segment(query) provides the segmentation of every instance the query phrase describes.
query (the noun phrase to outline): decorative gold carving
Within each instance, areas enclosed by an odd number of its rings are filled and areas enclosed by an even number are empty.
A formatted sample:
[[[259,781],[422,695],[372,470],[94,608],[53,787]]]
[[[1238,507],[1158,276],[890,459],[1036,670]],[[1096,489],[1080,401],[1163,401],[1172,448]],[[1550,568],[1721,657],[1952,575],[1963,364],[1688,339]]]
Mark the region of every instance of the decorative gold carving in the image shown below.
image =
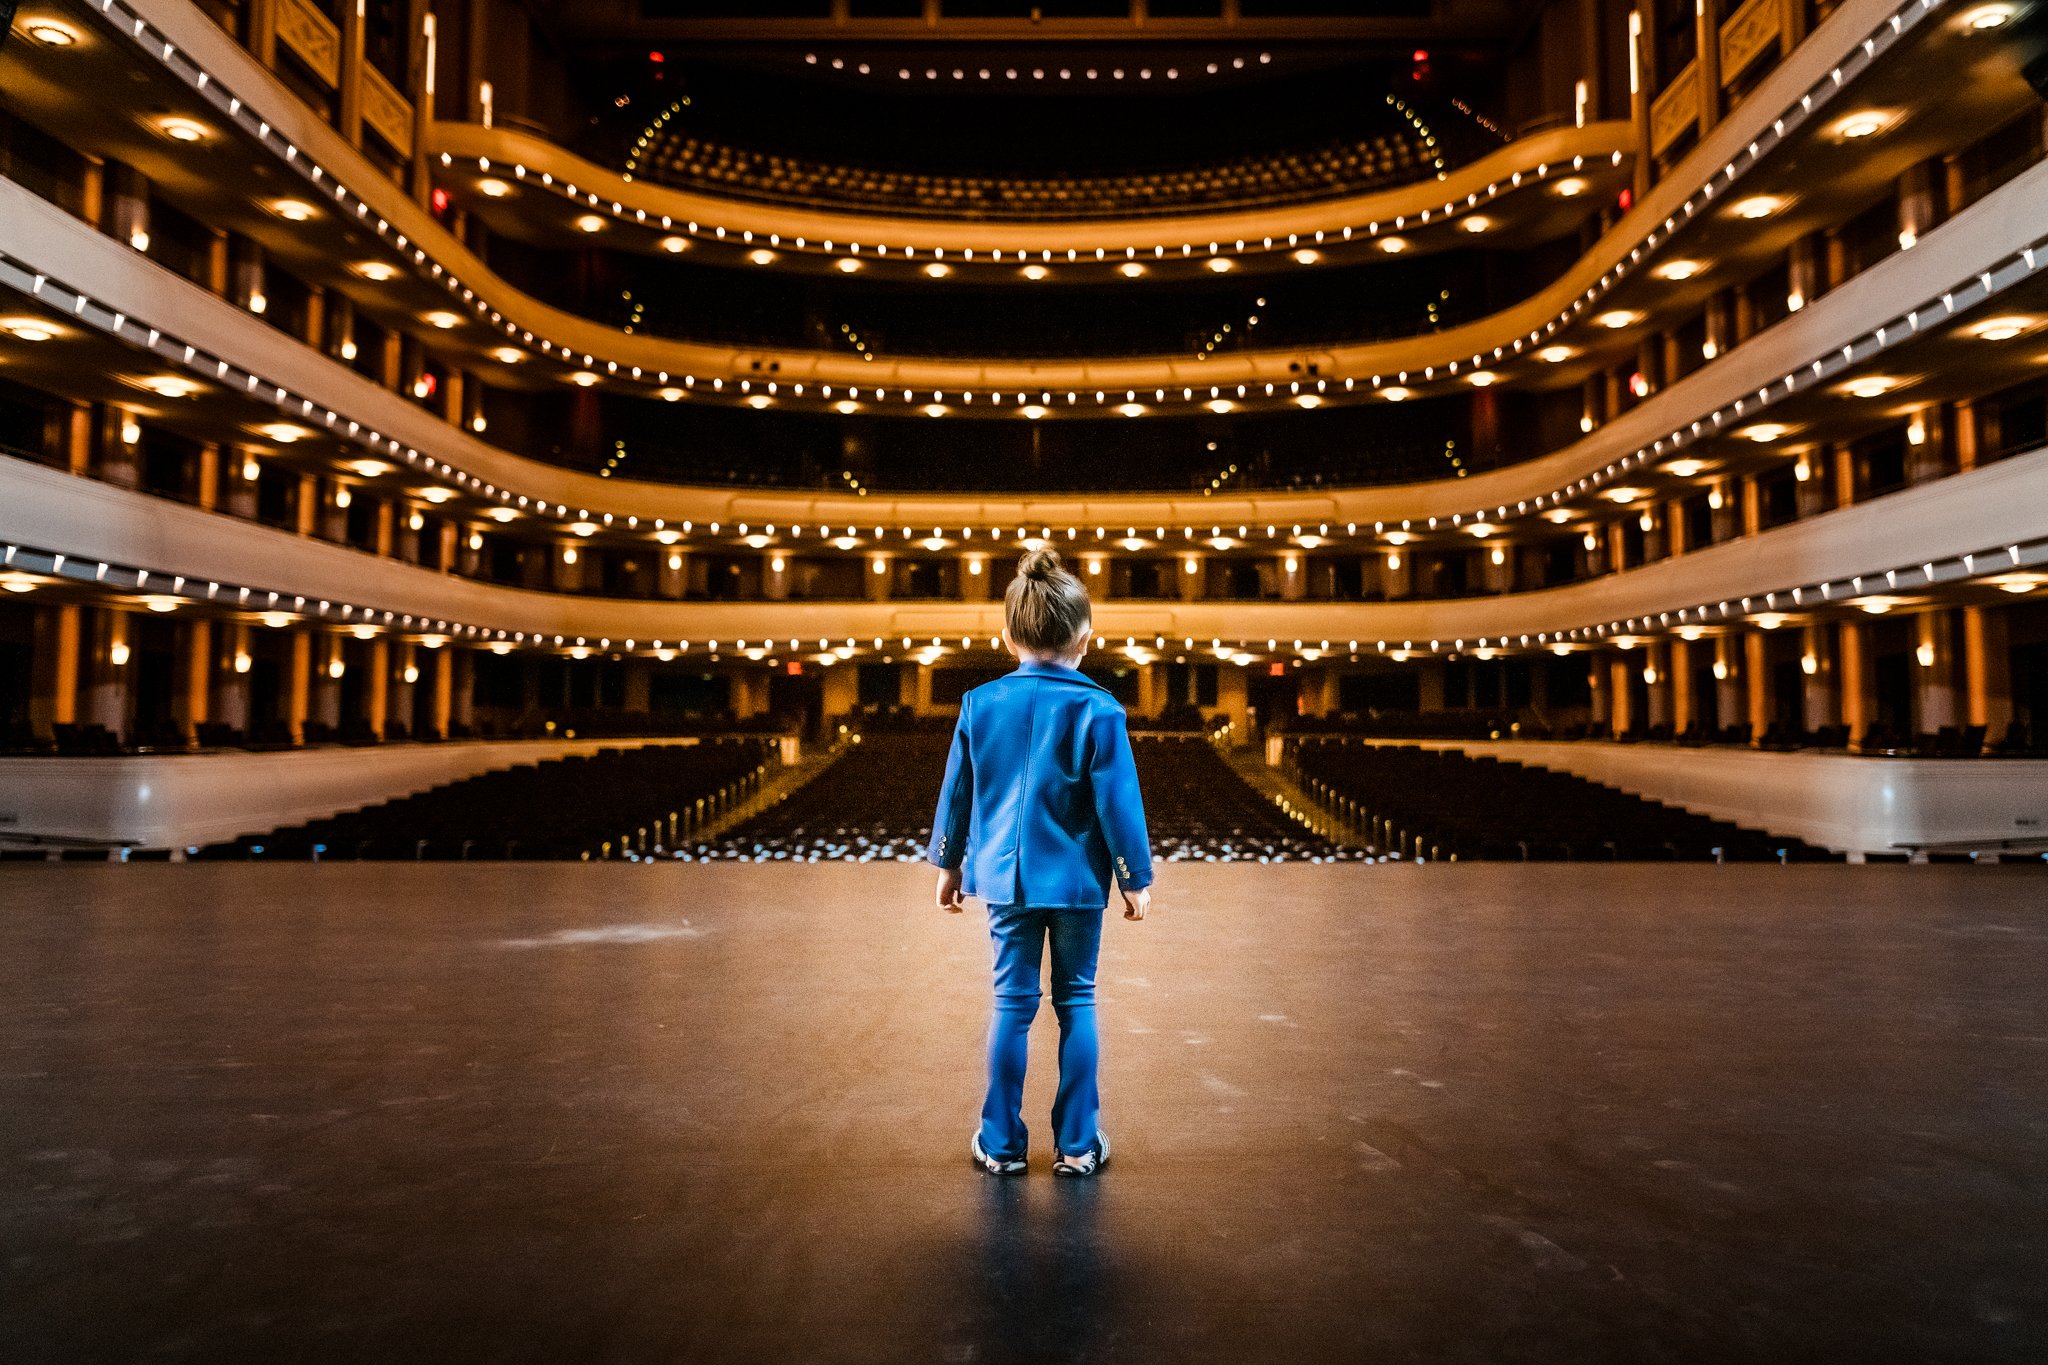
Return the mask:
[[[1697,62],[1689,63],[1656,99],[1650,112],[1650,139],[1652,156],[1660,156],[1690,127],[1699,121],[1700,106]]]
[[[410,157],[413,145],[413,108],[378,70],[366,64],[363,68],[362,101],[362,116],[366,125],[403,157]]]
[[[308,0],[279,0],[276,10],[277,36],[313,73],[332,88],[339,82],[341,46],[339,34],[334,24]]]
[[[1719,40],[1721,79],[1723,86],[1731,85],[1741,76],[1745,68],[1766,50],[1782,32],[1783,0],[1748,0],[1721,26]]]

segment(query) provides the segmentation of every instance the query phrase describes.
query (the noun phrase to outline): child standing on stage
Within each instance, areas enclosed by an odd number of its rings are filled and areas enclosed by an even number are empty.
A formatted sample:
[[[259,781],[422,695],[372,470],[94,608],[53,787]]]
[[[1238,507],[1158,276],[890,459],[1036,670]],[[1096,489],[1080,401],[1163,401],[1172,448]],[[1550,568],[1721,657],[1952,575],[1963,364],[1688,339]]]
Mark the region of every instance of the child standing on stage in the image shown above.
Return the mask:
[[[1019,662],[1016,670],[963,696],[926,857],[939,868],[936,902],[951,913],[963,910],[963,893],[986,901],[994,950],[994,1005],[988,1041],[988,1088],[971,1151],[975,1163],[996,1176],[1024,1172],[1029,1136],[1021,1115],[1029,1030],[1040,1001],[1040,962],[1050,939],[1053,1005],[1060,1025],[1059,1081],[1052,1111],[1055,1175],[1091,1177],[1109,1160],[1109,1140],[1100,1127],[1094,985],[1104,911],[1113,873],[1130,921],[1145,918],[1153,876],[1142,802],[1122,706],[1077,668],[1093,636],[1087,590],[1050,549],[1025,554],[1005,595],[1004,644]]]

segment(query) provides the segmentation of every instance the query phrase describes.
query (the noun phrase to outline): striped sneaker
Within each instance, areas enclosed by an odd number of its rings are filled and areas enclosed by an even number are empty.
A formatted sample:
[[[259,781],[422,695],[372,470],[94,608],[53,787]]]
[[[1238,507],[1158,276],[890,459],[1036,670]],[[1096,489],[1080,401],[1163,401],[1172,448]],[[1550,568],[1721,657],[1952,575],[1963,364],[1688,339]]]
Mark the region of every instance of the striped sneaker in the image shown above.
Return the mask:
[[[1097,1143],[1092,1150],[1076,1155],[1059,1154],[1053,1164],[1053,1172],[1056,1176],[1091,1177],[1097,1174],[1110,1158],[1110,1142],[1105,1131],[1098,1130]]]
[[[992,1157],[985,1151],[977,1131],[971,1140],[970,1149],[973,1161],[988,1174],[999,1176],[1012,1176],[1024,1173],[1026,1169],[1026,1162],[1023,1158],[997,1159]]]

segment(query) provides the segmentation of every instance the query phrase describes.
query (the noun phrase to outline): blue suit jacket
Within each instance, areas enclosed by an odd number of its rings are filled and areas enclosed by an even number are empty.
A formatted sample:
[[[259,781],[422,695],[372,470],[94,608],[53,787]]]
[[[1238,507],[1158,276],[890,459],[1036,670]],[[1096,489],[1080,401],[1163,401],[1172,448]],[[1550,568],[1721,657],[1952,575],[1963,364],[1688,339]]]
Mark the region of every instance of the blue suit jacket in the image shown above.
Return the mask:
[[[1009,674],[964,694],[927,851],[928,860],[941,868],[963,867],[963,890],[992,904],[1038,907],[1102,907],[1108,899],[1111,875],[1128,891],[1147,887],[1154,877],[1142,802],[1123,709],[1106,690],[1072,667],[1027,662]]]

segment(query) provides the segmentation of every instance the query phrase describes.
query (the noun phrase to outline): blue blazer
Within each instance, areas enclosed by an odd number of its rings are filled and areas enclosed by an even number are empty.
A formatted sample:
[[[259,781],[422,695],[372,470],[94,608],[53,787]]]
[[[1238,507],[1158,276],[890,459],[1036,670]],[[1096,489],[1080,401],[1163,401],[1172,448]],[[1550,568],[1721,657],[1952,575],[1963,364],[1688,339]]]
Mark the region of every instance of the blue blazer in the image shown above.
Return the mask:
[[[1021,905],[1037,908],[1102,907],[1108,900],[1112,867],[1118,884],[1132,892],[1150,885],[1153,874],[1142,801],[1123,709],[1106,690],[1073,667],[1026,662],[1008,675],[969,691],[963,696],[926,857],[940,868],[963,867],[963,889],[993,905]]]

